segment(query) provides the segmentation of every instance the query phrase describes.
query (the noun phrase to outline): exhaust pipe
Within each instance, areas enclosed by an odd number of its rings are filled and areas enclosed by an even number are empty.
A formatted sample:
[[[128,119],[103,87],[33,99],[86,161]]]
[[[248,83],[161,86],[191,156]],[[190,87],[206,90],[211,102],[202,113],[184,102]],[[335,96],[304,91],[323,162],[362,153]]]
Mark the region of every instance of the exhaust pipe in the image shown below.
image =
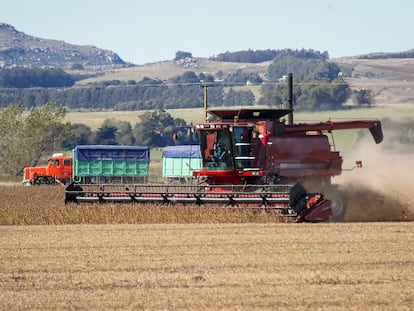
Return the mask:
[[[292,125],[293,124],[293,77],[292,73],[289,73],[288,78],[288,109],[290,109],[292,110],[288,115],[288,124]]]

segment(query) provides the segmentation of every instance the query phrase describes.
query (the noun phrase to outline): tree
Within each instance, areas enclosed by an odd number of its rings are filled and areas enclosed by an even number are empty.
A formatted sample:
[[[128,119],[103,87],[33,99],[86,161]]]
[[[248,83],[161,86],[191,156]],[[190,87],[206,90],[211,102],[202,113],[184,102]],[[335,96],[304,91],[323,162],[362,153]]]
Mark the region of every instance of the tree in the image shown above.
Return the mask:
[[[297,110],[316,111],[340,109],[349,97],[350,91],[349,85],[339,78],[330,83],[326,81],[303,80],[296,84],[293,90],[293,95],[294,109]],[[263,85],[261,91],[262,96],[259,101],[259,104],[273,105],[281,105],[287,103],[287,84],[278,83],[276,84]]]
[[[103,124],[98,130],[96,134],[96,138],[95,140],[96,144],[109,145],[117,145],[116,137],[117,129],[116,127],[111,125],[105,124]]]
[[[301,79],[323,80],[327,80],[330,82],[338,77],[340,69],[336,64],[327,62],[325,58],[321,57],[315,57],[314,53],[310,53],[305,51],[288,51],[279,54],[274,58],[272,63],[268,67],[267,73],[269,80],[278,80],[289,73],[293,73],[294,77]]]
[[[254,104],[255,99],[254,95],[251,90],[243,91],[237,91],[233,89],[235,88],[230,88],[228,92],[226,94],[224,100],[224,105],[227,106],[250,106]]]
[[[192,53],[183,51],[177,51],[175,54],[175,56],[174,61],[175,61],[186,58],[192,58]]]
[[[141,145],[147,145],[155,147],[160,147],[172,144],[173,142],[173,132],[174,120],[170,114],[163,110],[157,110],[159,111],[148,112],[140,116],[141,122],[136,124],[134,131],[137,143]]]
[[[362,89],[358,91],[358,90],[353,91],[351,97],[356,104],[361,106],[364,105],[371,107],[372,104],[374,104],[374,99],[371,90]]]
[[[92,143],[93,141],[93,133],[90,127],[80,123],[76,123],[71,125],[71,130],[72,136],[70,140],[69,141],[65,141],[63,146],[67,149],[71,149],[75,147],[77,145],[87,145]]]
[[[245,85],[248,83],[259,84],[263,82],[263,80],[257,73],[245,72],[240,69],[236,70],[238,71],[229,74],[225,77],[224,78],[224,84],[227,85]]]
[[[192,135],[187,139],[183,137],[189,132],[191,132],[191,126],[188,126],[184,120],[180,118],[174,119],[170,114],[163,110],[157,110],[159,111],[148,112],[140,116],[141,122],[137,123],[134,128],[134,132],[137,145],[147,145],[153,147],[162,147],[174,144],[174,134],[178,134],[177,136],[181,136],[180,143],[195,141]]]
[[[2,134],[0,137],[0,165],[5,173],[13,175],[18,175],[22,173],[24,167],[37,165],[38,161],[46,152],[50,152],[61,143],[62,140],[70,135],[70,123],[64,123],[64,118],[66,113],[63,108],[52,103],[48,103],[42,106],[34,107],[26,117],[24,114],[24,107],[19,104],[12,104],[8,107],[0,112],[0,130]]]
[[[132,131],[132,127],[130,123],[126,121],[118,121],[112,118],[108,119],[105,119],[102,125],[101,130],[105,125],[105,127],[110,128],[114,128],[116,129],[115,134],[115,139],[118,144],[125,145],[132,145],[135,143],[135,139],[133,134]]]

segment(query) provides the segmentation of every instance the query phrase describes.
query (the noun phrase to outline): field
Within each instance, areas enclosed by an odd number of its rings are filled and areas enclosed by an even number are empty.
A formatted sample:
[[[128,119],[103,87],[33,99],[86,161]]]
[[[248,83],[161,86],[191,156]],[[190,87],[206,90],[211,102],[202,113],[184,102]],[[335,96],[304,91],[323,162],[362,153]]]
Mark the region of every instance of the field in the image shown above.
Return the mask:
[[[53,310],[273,310],[409,310],[414,302],[414,235],[412,202],[406,205],[371,189],[366,191],[359,187],[353,190],[352,206],[344,223],[310,224],[294,224],[274,213],[216,207],[195,209],[181,206],[97,205],[63,204],[64,188],[60,186],[28,187],[4,184],[0,189],[0,301],[3,310],[40,309]]]
[[[343,223],[311,224],[296,224],[276,214],[244,209],[226,209],[215,207],[195,209],[181,206],[97,205],[63,204],[64,188],[60,186],[25,187],[11,183],[0,185],[0,310],[38,309],[48,310],[295,310],[411,310],[414,303],[414,205],[412,175],[414,168],[414,155],[385,154],[382,149],[371,140],[359,146],[353,146],[356,131],[347,131],[336,134],[337,147],[346,154],[344,168],[351,168],[355,160],[363,160],[363,169],[346,172],[333,180],[347,190],[349,207]],[[296,121],[315,121],[339,118],[382,118],[386,116],[394,120],[413,115],[414,105],[404,104],[333,113],[297,114]],[[128,121],[132,113],[103,112],[99,113],[70,113],[67,118],[97,127],[108,116]],[[193,111],[176,115],[188,120],[195,115]],[[159,171],[158,162],[150,170]]]
[[[24,226],[0,226],[0,301],[2,310],[40,309],[45,310],[410,310],[414,303],[414,236],[413,223],[388,223],[302,224],[187,224]]]

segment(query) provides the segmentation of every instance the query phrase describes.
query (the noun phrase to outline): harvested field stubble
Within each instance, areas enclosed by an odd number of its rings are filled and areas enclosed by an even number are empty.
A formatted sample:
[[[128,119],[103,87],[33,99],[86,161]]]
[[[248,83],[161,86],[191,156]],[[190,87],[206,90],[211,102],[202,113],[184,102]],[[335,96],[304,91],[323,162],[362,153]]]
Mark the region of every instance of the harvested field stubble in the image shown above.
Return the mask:
[[[386,223],[304,224],[151,224],[129,225],[0,226],[0,305],[6,310],[36,309],[47,310],[79,309],[84,310],[372,310],[410,310],[414,304],[414,232],[412,223]]]
[[[311,309],[344,310],[409,310],[414,303],[414,227],[412,222],[320,224],[288,224],[275,213],[264,213],[241,209],[203,208],[126,205],[89,205],[63,204],[64,188],[59,186],[40,187],[0,186],[0,305],[7,310],[35,309],[130,310],[307,310]]]

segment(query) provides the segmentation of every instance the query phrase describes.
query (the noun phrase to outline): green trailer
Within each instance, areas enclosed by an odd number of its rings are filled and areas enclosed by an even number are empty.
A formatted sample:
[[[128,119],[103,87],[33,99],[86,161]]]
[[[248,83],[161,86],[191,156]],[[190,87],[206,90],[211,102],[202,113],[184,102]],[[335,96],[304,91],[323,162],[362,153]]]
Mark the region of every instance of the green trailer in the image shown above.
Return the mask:
[[[202,160],[201,156],[200,145],[180,145],[178,146],[169,146],[163,148],[162,161],[162,177],[165,178],[180,179],[184,179],[191,178],[193,172],[201,169]]]
[[[149,172],[150,155],[148,146],[129,146],[107,145],[78,145],[73,151],[73,178],[75,182],[84,183],[135,183],[146,182]]]

